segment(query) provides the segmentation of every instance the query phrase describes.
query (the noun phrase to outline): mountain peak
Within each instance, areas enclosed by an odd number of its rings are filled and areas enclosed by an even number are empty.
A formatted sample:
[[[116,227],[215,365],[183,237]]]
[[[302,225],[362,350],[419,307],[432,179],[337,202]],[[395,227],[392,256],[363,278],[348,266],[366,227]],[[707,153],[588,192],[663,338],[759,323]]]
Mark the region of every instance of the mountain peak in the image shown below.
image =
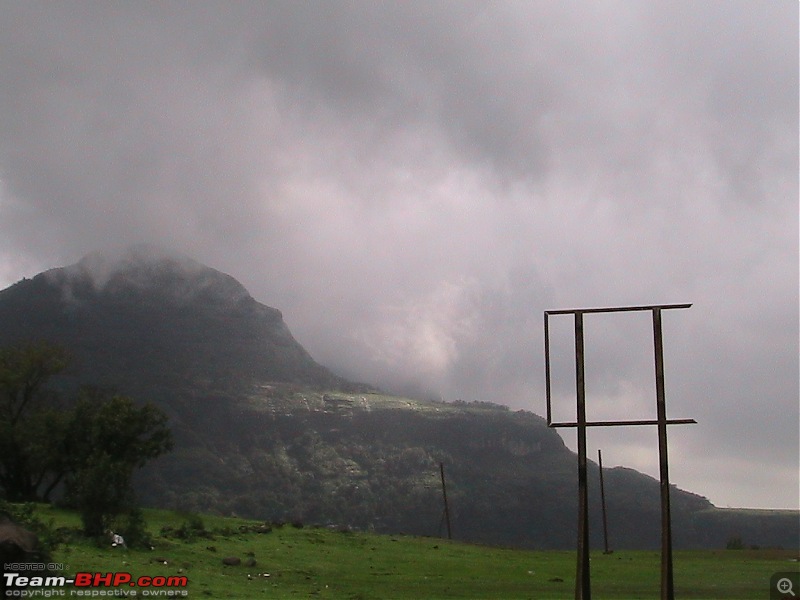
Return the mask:
[[[49,271],[45,274],[51,282],[61,286],[67,298],[75,298],[91,292],[120,297],[140,298],[144,294],[158,298],[162,302],[182,306],[199,301],[204,303],[230,307],[254,301],[247,290],[234,278],[178,253],[154,245],[141,244],[133,246],[93,252],[85,256],[75,265]]]
[[[86,255],[77,263],[73,266],[82,272],[90,275],[100,289],[117,273],[159,266],[170,268],[177,271],[192,272],[206,269],[207,267],[181,254],[163,247],[150,244],[139,244],[126,247],[120,247],[96,251]]]
[[[292,336],[279,310],[256,301],[237,279],[184,256],[154,246],[140,245],[129,248],[91,253],[73,265],[52,269],[0,292],[0,345],[28,339],[43,339],[62,344],[74,354],[87,377],[96,383],[134,389],[155,374],[160,381],[193,382],[204,389],[231,389],[273,381],[328,387],[353,386],[317,363]]]

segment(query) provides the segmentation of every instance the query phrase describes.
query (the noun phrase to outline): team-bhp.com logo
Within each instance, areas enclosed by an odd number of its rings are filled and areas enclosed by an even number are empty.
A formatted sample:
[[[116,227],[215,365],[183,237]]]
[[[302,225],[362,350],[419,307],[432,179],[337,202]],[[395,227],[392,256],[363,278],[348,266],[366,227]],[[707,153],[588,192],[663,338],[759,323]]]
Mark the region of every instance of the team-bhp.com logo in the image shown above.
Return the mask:
[[[3,573],[5,597],[37,598],[76,596],[91,597],[188,597],[187,585],[188,581],[187,576],[142,576],[134,578],[131,573],[125,572],[102,573],[98,572],[79,572],[72,578],[61,576],[33,576],[17,573]],[[69,589],[62,589],[68,586],[75,586]]]

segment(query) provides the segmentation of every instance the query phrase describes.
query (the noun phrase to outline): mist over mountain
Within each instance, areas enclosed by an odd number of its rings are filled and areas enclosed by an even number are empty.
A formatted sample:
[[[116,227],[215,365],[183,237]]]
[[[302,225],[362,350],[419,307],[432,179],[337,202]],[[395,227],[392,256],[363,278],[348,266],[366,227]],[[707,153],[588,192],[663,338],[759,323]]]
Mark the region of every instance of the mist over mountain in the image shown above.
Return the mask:
[[[157,296],[166,304],[187,305],[195,301],[205,302],[231,308],[248,299],[252,300],[249,293],[240,283],[230,276],[203,265],[187,257],[152,245],[142,244],[127,248],[89,254],[72,266],[50,271],[46,274],[69,294],[72,285],[84,285],[88,280],[96,291],[112,294],[133,294]]]
[[[273,520],[290,520],[429,535],[441,532],[442,507],[439,466],[446,467],[454,535],[463,540],[543,548],[574,547],[577,509],[576,460],[559,435],[538,415],[489,403],[448,403],[399,398],[342,378],[316,362],[293,337],[278,310],[256,301],[236,279],[188,258],[150,246],[137,246],[123,251],[94,253],[69,266],[50,270],[0,291],[0,345],[40,339],[65,345],[76,359],[70,374],[59,384],[66,393],[79,383],[113,386],[137,399],[154,401],[168,413],[177,448],[147,467],[138,477],[137,494],[147,504],[186,511],[210,511]],[[797,546],[798,528],[797,512],[720,510],[701,496],[672,487],[673,530],[677,547],[722,547],[730,537],[740,537],[745,544]],[[612,543],[617,547],[655,547],[659,544],[659,481],[628,468],[607,469],[606,482]],[[590,469],[592,523],[600,524],[597,467]],[[600,526],[592,528],[593,544],[600,544]]]
[[[145,389],[156,382],[189,382],[211,388],[274,380],[315,386],[347,387],[348,383],[317,363],[292,336],[279,310],[257,302],[236,279],[185,257],[151,246],[140,245],[121,251],[90,254],[74,265],[53,269],[0,291],[0,318],[5,323],[2,340],[42,339],[64,344],[72,350],[81,374],[97,383]]]

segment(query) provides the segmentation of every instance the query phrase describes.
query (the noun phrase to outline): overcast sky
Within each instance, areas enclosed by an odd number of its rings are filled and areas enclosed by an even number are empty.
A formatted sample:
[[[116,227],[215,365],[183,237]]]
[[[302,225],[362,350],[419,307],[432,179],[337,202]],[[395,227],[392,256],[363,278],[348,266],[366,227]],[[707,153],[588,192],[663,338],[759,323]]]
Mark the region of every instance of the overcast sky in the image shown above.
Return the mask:
[[[93,250],[141,242],[164,245],[237,277],[262,303],[281,309],[292,332],[317,360],[345,375],[392,389],[416,389],[447,400],[487,400],[545,414],[542,312],[547,309],[682,302],[695,306],[664,313],[668,416],[697,418],[699,424],[670,428],[671,481],[722,506],[798,507],[798,7],[796,1],[451,2],[39,2],[0,0],[0,286],[76,260]],[[644,418],[655,416],[651,326],[647,314],[587,316],[587,399],[590,418]],[[590,458],[602,447],[605,465],[625,464],[658,476],[655,430],[591,430]],[[575,415],[571,322],[563,316],[552,323],[557,416]],[[574,449],[574,431],[561,431]]]

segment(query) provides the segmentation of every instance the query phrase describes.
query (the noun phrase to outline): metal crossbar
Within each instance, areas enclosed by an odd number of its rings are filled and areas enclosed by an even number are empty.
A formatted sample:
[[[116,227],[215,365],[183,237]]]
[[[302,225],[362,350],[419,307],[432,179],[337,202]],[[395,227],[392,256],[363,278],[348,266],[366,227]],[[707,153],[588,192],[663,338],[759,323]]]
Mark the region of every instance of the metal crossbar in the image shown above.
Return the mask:
[[[583,425],[587,427],[619,426],[657,425],[661,422],[657,420],[634,420],[612,421],[586,421]],[[552,428],[573,428],[578,426],[578,422],[552,422],[547,425]],[[669,425],[676,424],[696,424],[697,420],[684,418],[685,419],[667,419],[665,423]]]
[[[667,425],[696,423],[695,419],[667,419],[665,401],[661,310],[690,308],[692,304],[665,304],[659,305],[554,310],[544,311],[545,372],[547,423],[551,428],[572,427],[577,429],[578,443],[578,479],[579,497],[577,570],[575,596],[576,600],[591,600],[589,553],[589,538],[586,431],[588,427],[657,425],[658,429],[661,505],[661,600],[674,600],[670,503],[669,490],[667,437]],[[583,318],[585,314],[623,312],[651,311],[653,323],[657,419],[602,421],[586,421]],[[577,412],[577,420],[573,422],[553,422],[551,407],[551,390],[549,316],[574,314]]]
[[[626,312],[645,311],[650,311],[654,309],[678,309],[689,308],[693,305],[690,303],[685,303],[681,304],[646,305],[642,306],[608,307],[585,308],[579,309],[567,309],[551,310],[545,311],[546,315],[572,314],[579,313],[587,314],[592,313]]]

